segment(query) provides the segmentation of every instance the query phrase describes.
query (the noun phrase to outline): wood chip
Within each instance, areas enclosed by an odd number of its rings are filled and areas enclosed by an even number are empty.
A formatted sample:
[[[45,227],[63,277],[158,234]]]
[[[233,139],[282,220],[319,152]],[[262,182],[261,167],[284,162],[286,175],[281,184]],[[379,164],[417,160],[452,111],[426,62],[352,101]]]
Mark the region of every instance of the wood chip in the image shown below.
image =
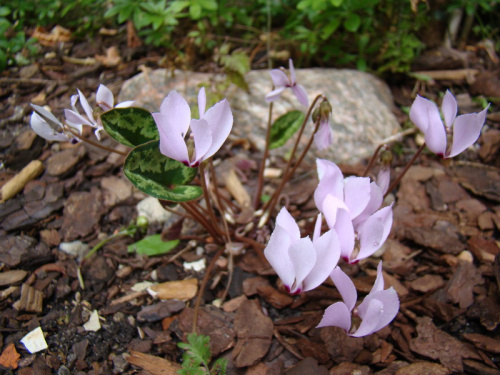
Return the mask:
[[[126,360],[130,363],[143,369],[147,371],[153,375],[176,375],[178,370],[182,367],[178,364],[167,360],[163,358],[158,357],[135,351],[131,351],[130,354],[125,356]]]
[[[35,179],[39,175],[43,172],[44,168],[43,163],[38,160],[33,160],[27,165],[17,174],[11,179],[3,185],[0,191],[0,203],[2,203],[13,197],[23,189],[28,182]]]
[[[198,288],[198,280],[194,278],[177,281],[170,281],[158,284],[150,287],[148,291],[151,295],[163,300],[166,299],[171,299],[188,300],[196,296]]]
[[[4,286],[14,284],[18,282],[23,280],[27,274],[27,272],[23,270],[9,270],[11,271],[1,272],[0,275],[0,286]]]

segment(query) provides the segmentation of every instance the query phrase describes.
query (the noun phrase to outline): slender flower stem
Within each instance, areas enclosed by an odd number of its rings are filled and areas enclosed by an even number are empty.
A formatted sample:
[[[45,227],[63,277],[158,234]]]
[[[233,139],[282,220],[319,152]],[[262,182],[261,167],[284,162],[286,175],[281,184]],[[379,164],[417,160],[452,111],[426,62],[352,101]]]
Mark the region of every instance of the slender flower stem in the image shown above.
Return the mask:
[[[206,178],[205,173],[205,163],[207,162],[202,162],[200,165],[199,169],[200,173],[200,179],[206,205],[210,219],[213,225],[218,228],[218,232],[220,233],[221,231],[219,227],[217,217],[216,219],[215,213],[212,206],[210,198],[209,189]],[[221,215],[223,215],[221,211]]]
[[[215,241],[220,242],[220,236],[217,230],[208,222],[204,216],[200,214],[197,210],[192,204],[192,202],[183,202],[179,204],[190,214],[192,218],[204,227],[210,234],[214,239]]]
[[[264,175],[265,165],[269,152],[270,137],[273,107],[273,102],[270,102],[269,107],[269,112],[267,128],[266,134],[264,154],[263,153],[262,160],[260,166],[258,179],[258,183],[256,192],[254,196],[254,209],[257,210],[260,203],[260,199],[263,187],[263,181]],[[273,88],[274,90],[274,85]]]
[[[226,239],[226,240],[230,245],[231,241],[231,238],[228,225],[225,216],[223,208],[221,196],[220,196],[216,178],[215,169],[213,165],[212,158],[210,158],[209,163],[209,170],[211,177],[214,194],[216,198],[216,199],[215,203],[217,208],[221,215],[225,231]]]
[[[67,132],[68,131],[77,138],[84,142],[86,142],[93,146],[100,148],[109,152],[113,152],[127,157],[128,153],[127,152],[123,152],[115,149],[109,148],[99,143],[83,137],[69,127],[66,127]]]
[[[271,203],[268,208],[268,213],[263,224],[264,226],[268,222],[271,216],[271,213],[275,206],[283,188],[286,182],[289,181],[296,171],[305,157],[311,146],[314,140],[314,135],[317,131],[319,127],[321,119],[318,118],[315,124],[314,130],[306,146],[303,150],[299,158],[291,170],[287,174],[282,177],[281,183],[279,187],[274,193],[270,201]]]
[[[361,177],[366,177],[366,176],[373,165],[379,152],[385,145],[386,144],[380,144],[376,149],[373,154],[370,160]]]
[[[289,159],[284,171],[282,179],[279,186],[273,194],[270,200],[264,205],[263,210],[266,211],[266,210],[271,211],[275,204],[284,186],[305,156],[304,151],[290,174],[290,168],[293,163],[296,151],[308,120],[312,111],[318,100],[325,97],[320,94],[314,100],[308,110],[303,122],[301,126]],[[315,127],[307,146],[305,150],[306,153],[312,143],[314,137],[314,133],[318,130],[319,122],[318,122]],[[266,220],[265,218],[266,223],[269,219],[270,215],[269,214]]]
[[[83,260],[89,259],[93,254],[94,254],[101,248],[110,241],[118,237],[130,235],[130,230],[126,229],[107,237],[101,241],[95,246],[84,256]]]
[[[407,164],[404,169],[392,183],[387,190],[387,191],[384,196],[384,198],[399,184],[402,179],[409,169],[414,163],[425,147],[426,146],[425,142],[424,142],[417,151],[412,158]]]

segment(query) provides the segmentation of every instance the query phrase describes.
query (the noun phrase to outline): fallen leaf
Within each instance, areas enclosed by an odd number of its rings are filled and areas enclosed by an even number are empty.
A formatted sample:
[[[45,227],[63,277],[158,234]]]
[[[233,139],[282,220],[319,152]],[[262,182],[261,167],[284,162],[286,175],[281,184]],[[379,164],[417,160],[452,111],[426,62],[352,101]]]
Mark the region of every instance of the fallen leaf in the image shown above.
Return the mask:
[[[131,353],[125,357],[128,362],[145,370],[149,372],[153,375],[177,375],[177,371],[182,367],[175,363],[162,358],[158,357],[135,351],[131,351]]]
[[[170,281],[154,285],[147,289],[151,295],[163,300],[166,299],[171,299],[188,300],[195,297],[198,289],[198,280],[194,278],[177,281]]]
[[[10,343],[4,350],[0,356],[0,365],[6,368],[16,369],[18,366],[18,362],[20,358],[20,354],[16,351],[14,343]]]
[[[95,59],[101,63],[106,67],[113,67],[118,66],[121,62],[122,60],[118,50],[116,46],[113,46],[106,49],[106,55],[95,55]]]

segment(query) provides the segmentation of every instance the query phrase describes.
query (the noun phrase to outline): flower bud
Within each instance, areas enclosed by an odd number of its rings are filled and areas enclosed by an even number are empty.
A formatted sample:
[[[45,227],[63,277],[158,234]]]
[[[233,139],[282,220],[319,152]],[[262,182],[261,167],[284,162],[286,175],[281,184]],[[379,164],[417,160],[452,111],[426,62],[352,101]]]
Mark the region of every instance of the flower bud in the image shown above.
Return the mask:
[[[147,218],[147,217],[141,215],[137,217],[136,224],[139,228],[144,229],[144,230],[148,228],[149,222]]]
[[[386,149],[380,153],[380,162],[385,166],[390,166],[393,160],[393,154],[390,150]]]
[[[323,119],[327,120],[332,112],[332,108],[328,100],[324,99],[326,100],[323,100],[319,107],[319,111],[322,118]]]
[[[318,120],[320,115],[320,110],[318,107],[313,111],[312,115],[312,119],[315,124]]]

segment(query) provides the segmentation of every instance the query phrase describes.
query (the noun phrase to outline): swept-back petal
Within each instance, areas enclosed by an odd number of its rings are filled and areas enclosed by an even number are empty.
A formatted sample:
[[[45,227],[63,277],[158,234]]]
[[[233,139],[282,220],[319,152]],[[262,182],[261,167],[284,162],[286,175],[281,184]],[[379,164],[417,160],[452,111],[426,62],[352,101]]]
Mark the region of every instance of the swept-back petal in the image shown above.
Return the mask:
[[[265,100],[268,102],[272,102],[278,99],[283,91],[284,91],[286,87],[285,86],[281,86],[276,89],[272,91],[265,96]]]
[[[297,98],[298,100],[303,106],[308,107],[309,103],[307,93],[302,85],[296,84],[292,86],[292,90],[294,94]]]
[[[434,103],[427,99],[420,97],[418,94],[410,110],[410,119],[424,134],[427,147],[436,154],[444,156],[446,151],[446,133],[445,128],[441,120],[438,108]]]
[[[33,112],[31,116],[30,123],[32,129],[36,134],[45,139],[51,141],[67,141],[68,137],[62,132],[62,126],[60,132],[50,126],[48,122],[36,112]]]
[[[192,118],[190,127],[193,135],[194,136],[195,152],[192,162],[190,164],[193,166],[197,166],[201,161],[206,159],[206,156],[212,144],[213,140],[212,136],[213,136],[211,129],[209,127],[208,122],[204,119],[197,120]]]
[[[114,97],[110,89],[105,86],[106,85],[100,84],[96,93],[96,101],[97,105],[101,107],[104,111],[108,111],[114,107]]]
[[[296,74],[294,66],[293,61],[292,59],[289,59],[289,64],[290,80],[292,85],[296,83]]]
[[[231,132],[233,123],[233,117],[230,106],[227,100],[224,99],[208,109],[202,118],[207,121],[207,125],[211,132],[212,138],[210,146],[206,152],[205,152],[202,160],[205,160],[215,154],[221,147]]]
[[[375,299],[371,299],[367,304],[366,313],[360,325],[356,331],[349,335],[355,337],[360,337],[369,335],[375,332],[382,316],[383,312],[383,303]]]
[[[198,101],[199,117],[200,119],[204,116],[206,107],[206,97],[205,88],[203,87],[201,87],[198,94]]]
[[[328,148],[333,142],[333,131],[330,126],[329,120],[321,122],[318,130],[314,135],[314,141],[318,150],[322,150]]]
[[[448,157],[453,157],[459,154],[469,147],[478,139],[485,121],[489,106],[476,115],[476,113],[466,114],[457,117],[453,125],[453,140],[451,149]]]
[[[289,77],[280,69],[274,69],[270,71],[271,78],[275,87],[278,88],[290,86],[291,84]]]
[[[358,229],[360,225],[364,223],[369,217],[379,209],[383,201],[383,194],[378,184],[374,182],[370,182],[370,196],[369,201],[366,206],[364,210],[354,219],[353,218],[353,223],[356,230]]]
[[[455,98],[448,89],[442,101],[441,109],[445,122],[446,127],[450,128],[452,126],[457,114],[458,108],[457,102]]]
[[[344,179],[341,171],[336,164],[324,159],[318,159],[316,160],[319,182],[314,194],[314,201],[319,210],[322,210],[324,200],[327,195],[331,195],[343,201],[344,197]]]
[[[290,293],[294,293],[301,292],[305,290],[304,280],[310,273],[317,262],[316,251],[310,238],[305,237],[291,243],[289,250],[289,255],[293,265],[294,266],[295,282],[290,289]]]
[[[350,329],[351,325],[351,312],[345,304],[341,302],[338,302],[333,304],[326,309],[322,319],[316,328],[331,326],[338,327],[344,329],[347,333]]]
[[[77,112],[73,111],[74,110],[65,109],[64,112],[66,120],[66,121],[70,126],[75,127],[79,126],[86,125],[93,127],[94,127],[98,126],[96,125],[98,124],[90,122],[88,119]]]
[[[370,294],[384,289],[384,282],[382,270],[382,261],[380,261],[377,267],[377,276],[373,286],[370,292]]]
[[[382,196],[386,193],[390,185],[390,168],[388,167],[382,167],[379,172],[377,176],[376,183],[379,187]]]
[[[347,177],[344,181],[344,200],[349,210],[350,215],[351,219],[355,219],[359,214],[363,212],[370,200],[371,195],[370,178],[366,177],[353,177]]]
[[[360,227],[358,232],[360,244],[360,250],[355,260],[360,260],[369,257],[381,247],[389,235],[392,225],[393,218],[392,205],[382,208],[368,218]]]
[[[91,123],[96,124],[96,122],[93,116],[93,112],[92,108],[89,104],[86,98],[83,94],[79,89],[77,89],[80,102],[81,105],[86,115],[90,121]]]
[[[303,281],[304,291],[311,290],[322,284],[328,277],[336,266],[340,258],[340,243],[337,235],[334,230],[330,230],[320,237],[313,240],[313,244],[316,254],[316,261],[313,267]]]
[[[189,157],[187,147],[184,139],[188,130],[191,119],[191,114],[189,106],[185,99],[175,91],[172,91],[163,101],[160,108],[160,112],[152,114],[158,128],[160,137],[160,149],[161,153],[169,157],[187,164],[189,163]]]
[[[340,267],[336,267],[332,272],[330,276],[335,285],[342,297],[347,308],[352,311],[357,301],[357,292],[354,284],[347,274],[342,271]]]
[[[291,289],[295,279],[295,269],[289,255],[289,249],[291,244],[291,240],[289,234],[284,228],[277,226],[273,232],[267,245],[264,251],[264,255],[282,281],[285,286]]]
[[[134,101],[126,101],[122,102],[116,105],[115,108],[124,108],[132,106],[134,103]]]
[[[377,331],[391,322],[396,316],[399,310],[400,302],[396,291],[392,287],[388,289],[377,291],[366,296],[364,300],[357,308],[358,314],[364,322],[367,321],[367,327],[371,328],[366,330],[370,333],[366,333],[361,330],[363,324],[361,324],[355,336],[363,336]],[[373,301],[378,301],[374,304]],[[372,307],[375,305],[377,308]]]
[[[300,239],[300,230],[295,220],[294,219],[285,207],[283,207],[277,216],[276,221],[276,226],[280,227],[286,231],[292,241]]]

